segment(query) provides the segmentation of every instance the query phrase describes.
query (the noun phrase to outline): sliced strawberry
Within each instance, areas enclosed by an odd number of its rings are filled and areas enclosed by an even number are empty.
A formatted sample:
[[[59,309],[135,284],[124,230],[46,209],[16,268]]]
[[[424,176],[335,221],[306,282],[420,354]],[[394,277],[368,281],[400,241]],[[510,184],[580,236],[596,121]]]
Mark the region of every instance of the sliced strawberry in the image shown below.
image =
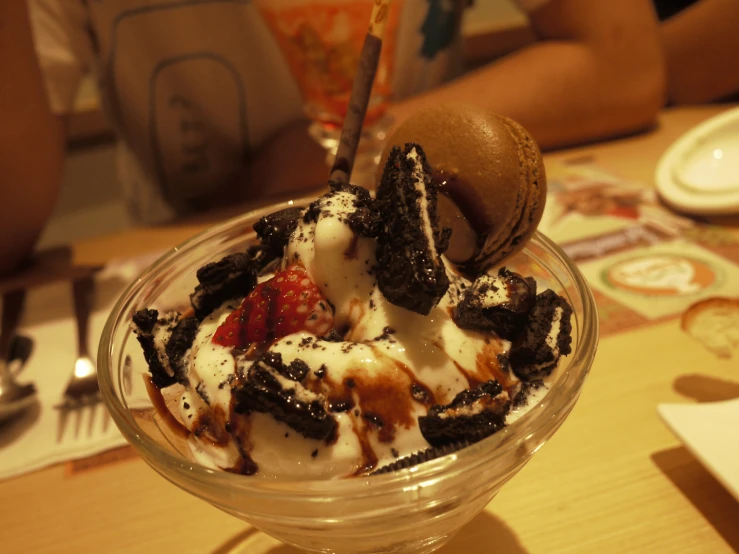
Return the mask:
[[[329,304],[301,265],[291,265],[259,285],[247,296],[239,307],[230,314],[213,335],[212,342],[228,347],[245,348],[252,342],[263,342],[283,337],[304,330],[316,335],[325,335],[333,327],[333,311]]]

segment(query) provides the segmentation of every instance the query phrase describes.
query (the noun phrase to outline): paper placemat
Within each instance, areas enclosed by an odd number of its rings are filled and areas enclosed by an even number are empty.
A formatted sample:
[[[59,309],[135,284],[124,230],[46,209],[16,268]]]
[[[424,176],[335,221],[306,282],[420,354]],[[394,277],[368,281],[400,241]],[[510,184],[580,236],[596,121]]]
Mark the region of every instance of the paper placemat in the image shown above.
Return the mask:
[[[633,330],[642,326],[679,317],[698,303],[715,298],[739,298],[739,234],[730,229],[680,215],[663,207],[651,186],[623,178],[611,169],[601,166],[594,159],[584,158],[547,166],[549,195],[539,230],[555,241],[576,262],[591,286],[598,305],[601,337]]]
[[[70,412],[63,418],[63,412],[55,408],[61,401],[63,391],[72,372],[77,355],[76,327],[74,318],[71,281],[64,281],[34,288],[28,291],[25,311],[18,333],[33,340],[33,352],[21,369],[16,362],[11,367],[17,374],[18,382],[34,382],[38,392],[38,403],[19,417],[0,424],[0,480],[30,472],[60,462],[85,458],[127,444],[111,419],[103,403]],[[121,293],[160,253],[152,253],[138,258],[111,262],[96,276],[95,307],[90,319],[88,343],[94,358],[107,317]]]

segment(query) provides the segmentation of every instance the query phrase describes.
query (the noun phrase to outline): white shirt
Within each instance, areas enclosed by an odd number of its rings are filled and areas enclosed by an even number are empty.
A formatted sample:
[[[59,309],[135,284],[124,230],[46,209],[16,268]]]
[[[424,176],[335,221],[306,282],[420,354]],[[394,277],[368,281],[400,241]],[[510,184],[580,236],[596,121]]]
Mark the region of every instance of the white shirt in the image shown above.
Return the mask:
[[[31,0],[30,5],[40,63],[45,75],[50,103],[55,113],[70,113],[81,76],[89,69],[95,69],[105,109],[121,138],[118,168],[130,212],[141,221],[156,222],[196,208],[203,197],[235,177],[249,152],[278,128],[302,116],[300,95],[280,52],[254,6],[243,0],[169,1],[155,0],[88,0],[86,7],[81,0]]]
[[[300,93],[281,52],[255,6],[249,0],[28,0],[39,61],[44,75],[50,104],[55,114],[71,113],[80,80],[91,69],[97,77],[104,108],[121,139],[118,171],[130,212],[141,222],[164,222],[175,215],[196,209],[203,199],[236,177],[246,156],[278,129],[302,116]],[[396,62],[396,96],[403,96],[433,86],[454,74],[459,40],[419,57],[420,44],[429,45],[419,31],[431,5],[451,16],[455,0],[406,0],[399,28]],[[535,5],[545,0],[517,0]]]

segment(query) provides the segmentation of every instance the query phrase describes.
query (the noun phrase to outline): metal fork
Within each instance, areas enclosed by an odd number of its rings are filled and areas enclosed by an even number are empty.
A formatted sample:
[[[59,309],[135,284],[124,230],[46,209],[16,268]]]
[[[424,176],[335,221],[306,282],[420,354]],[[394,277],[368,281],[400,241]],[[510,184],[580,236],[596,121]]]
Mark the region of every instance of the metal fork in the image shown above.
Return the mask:
[[[94,275],[74,279],[72,284],[75,316],[77,332],[77,348],[78,356],[75,362],[74,370],[64,391],[62,401],[57,407],[60,412],[58,435],[57,439],[59,443],[63,437],[68,417],[71,411],[77,411],[77,422],[75,436],[79,436],[79,429],[81,422],[81,409],[87,406],[92,406],[88,430],[91,435],[94,420],[95,406],[101,401],[98,384],[96,363],[90,355],[88,346],[89,324],[89,319],[93,304],[94,288]]]

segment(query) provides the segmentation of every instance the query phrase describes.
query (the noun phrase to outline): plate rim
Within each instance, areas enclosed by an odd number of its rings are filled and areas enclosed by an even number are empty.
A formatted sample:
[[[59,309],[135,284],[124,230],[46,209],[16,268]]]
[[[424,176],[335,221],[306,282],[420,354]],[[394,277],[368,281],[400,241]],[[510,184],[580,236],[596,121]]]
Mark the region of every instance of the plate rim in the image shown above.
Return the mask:
[[[725,215],[739,212],[739,190],[708,195],[689,192],[674,182],[672,171],[685,151],[699,139],[707,136],[728,124],[734,121],[739,121],[739,107],[733,107],[700,123],[679,136],[667,149],[660,158],[655,169],[655,184],[660,197],[673,208],[682,212],[710,215]]]

